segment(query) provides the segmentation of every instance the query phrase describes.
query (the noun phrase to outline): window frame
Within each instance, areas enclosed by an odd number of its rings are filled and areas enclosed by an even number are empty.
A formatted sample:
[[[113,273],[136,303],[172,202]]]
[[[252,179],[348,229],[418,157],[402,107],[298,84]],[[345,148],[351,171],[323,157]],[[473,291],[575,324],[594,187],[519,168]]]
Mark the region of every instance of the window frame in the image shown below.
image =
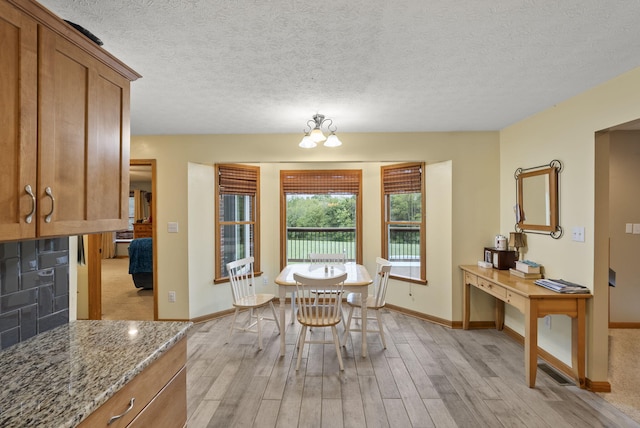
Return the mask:
[[[381,195],[381,210],[382,228],[381,235],[382,239],[381,246],[381,253],[383,258],[389,260],[389,226],[393,224],[419,224],[420,230],[420,243],[419,247],[420,255],[420,278],[415,278],[394,274],[392,267],[390,277],[397,280],[425,285],[427,284],[426,269],[426,222],[425,171],[425,162],[408,162],[398,164],[382,165],[380,171]],[[411,193],[418,193],[415,191],[418,184],[420,188],[421,198],[421,222],[393,221],[390,220],[390,211],[389,196],[394,194]],[[386,171],[399,170],[409,170],[418,168],[420,174],[419,181],[414,180],[410,181],[398,181],[391,183],[391,180],[385,181]]]
[[[215,257],[214,261],[215,269],[215,274],[214,283],[220,283],[229,281],[229,276],[223,276],[223,253],[222,249],[223,245],[220,230],[221,226],[226,224],[233,225],[253,225],[253,252],[254,262],[253,267],[255,276],[261,275],[260,264],[260,167],[251,165],[239,164],[214,164],[215,184],[215,219],[214,223],[215,233]],[[248,171],[255,174],[255,192],[253,195],[252,220],[236,221],[221,221],[220,202],[221,195],[226,194],[234,194],[221,191],[221,176],[225,170],[238,172],[241,176]],[[248,193],[239,193],[236,195],[248,195]]]
[[[293,176],[297,177],[301,180],[316,176],[326,177],[322,179],[317,179],[318,182],[309,190],[308,194],[343,194],[345,193],[325,191],[334,185],[338,188],[353,187],[355,182],[345,185],[335,178],[341,176],[345,177],[347,176],[352,180],[357,180],[356,207],[355,230],[356,228],[355,251],[355,260],[357,264],[362,264],[363,241],[362,224],[362,213],[363,209],[362,196],[362,169],[341,169],[337,170],[333,169],[309,169],[307,170],[280,170],[280,268],[284,269],[287,259],[287,194],[295,194],[293,193],[285,193],[285,181],[290,180],[284,176]],[[301,182],[297,180],[297,185]]]

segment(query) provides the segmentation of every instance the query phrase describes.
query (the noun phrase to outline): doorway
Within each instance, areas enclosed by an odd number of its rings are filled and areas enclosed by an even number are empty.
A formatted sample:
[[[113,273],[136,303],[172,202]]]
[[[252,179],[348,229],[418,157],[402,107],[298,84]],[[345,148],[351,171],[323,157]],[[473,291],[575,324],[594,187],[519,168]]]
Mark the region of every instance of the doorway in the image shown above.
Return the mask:
[[[628,245],[640,245],[640,237],[626,231],[626,223],[633,223],[637,215],[637,203],[632,196],[640,167],[640,119],[596,132],[595,138],[594,253],[594,297],[591,310],[594,323],[590,328],[605,331],[607,339],[607,377],[611,390],[600,396],[618,407],[622,406],[637,413],[638,405],[637,383],[634,379],[638,372],[638,360],[633,358],[638,345],[638,328],[640,324],[635,306],[629,309],[629,304],[633,305],[640,294],[640,287],[635,286],[636,257],[638,250]]]
[[[600,284],[607,288],[606,293],[608,297],[608,328],[640,328],[640,320],[635,303],[640,297],[640,288],[637,284],[640,268],[637,264],[637,255],[640,250],[640,236],[633,232],[633,224],[640,222],[638,215],[640,204],[637,199],[631,196],[640,177],[640,119],[609,128],[596,133],[596,227],[599,231],[600,239],[596,241],[596,256],[594,262],[594,268]]]
[[[89,280],[88,305],[89,319],[124,319],[157,320],[157,274],[156,226],[153,220],[156,216],[156,164],[155,159],[130,160],[130,191],[132,195],[146,194],[148,200],[154,201],[149,204],[149,210],[143,214],[134,208],[135,200],[133,196],[129,197],[130,215],[130,232],[119,233],[115,245],[115,258],[102,259],[103,247],[102,234],[88,235],[88,255],[87,259]],[[132,276],[128,274],[129,269],[128,248],[131,239],[135,238],[132,225],[144,219],[145,225],[151,225],[152,258],[153,272],[153,289],[135,288]]]

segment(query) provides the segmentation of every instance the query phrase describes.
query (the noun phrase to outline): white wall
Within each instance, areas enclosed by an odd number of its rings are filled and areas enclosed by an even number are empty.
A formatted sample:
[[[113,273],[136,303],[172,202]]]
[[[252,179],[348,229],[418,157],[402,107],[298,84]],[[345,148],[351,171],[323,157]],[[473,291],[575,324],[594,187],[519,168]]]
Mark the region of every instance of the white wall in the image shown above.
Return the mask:
[[[384,162],[424,161],[428,163],[427,176],[438,184],[431,190],[427,182],[427,198],[433,197],[428,210],[438,208],[428,227],[437,248],[450,248],[440,253],[428,248],[427,271],[429,286],[412,286],[413,299],[405,303],[408,308],[453,321],[460,321],[462,312],[462,281],[458,264],[473,264],[482,257],[482,248],[491,244],[493,236],[498,233],[499,171],[498,134],[494,132],[455,133],[340,134],[345,145],[333,150],[322,147],[307,151],[296,147],[301,135],[214,135],[132,136],[131,159],[157,159],[157,194],[153,199],[157,203],[158,293],[158,319],[190,319],[217,312],[223,307],[231,308],[231,300],[225,284],[212,285],[213,235],[209,240],[207,228],[213,225],[213,217],[206,218],[200,209],[202,200],[196,204],[194,195],[213,195],[212,183],[201,168],[224,162],[259,163],[261,167],[261,240],[262,269],[270,284],[266,289],[276,292],[272,281],[279,271],[279,169],[331,167],[336,166],[362,168],[364,180],[364,258],[366,267],[372,270],[375,257],[381,253],[379,167]],[[409,284],[395,281],[390,287],[387,297],[390,303],[405,302],[408,293]],[[472,314],[477,319],[491,319],[490,300],[486,299],[477,305]],[[179,233],[167,233],[167,222],[179,222]],[[176,291],[176,303],[167,303],[167,291]],[[430,227],[437,221],[440,227]]]
[[[188,246],[189,250],[188,259],[188,278],[184,281],[189,284],[189,317],[194,318],[212,312],[219,312],[229,308],[231,300],[230,288],[225,284],[213,285],[215,268],[214,263],[215,254],[214,249],[215,232],[214,227],[214,170],[213,166],[188,163]],[[166,300],[163,295],[159,293],[159,300]]]
[[[88,315],[83,312],[81,313],[80,306],[78,305],[79,299],[79,267],[77,261],[78,242],[77,237],[72,235],[69,239],[69,319],[70,321],[82,318],[86,318]],[[88,312],[88,297],[85,306],[87,314]],[[85,281],[85,291],[86,289],[86,279]]]
[[[607,264],[607,249],[608,221],[596,227],[596,211],[599,219],[605,217],[595,204],[597,183],[595,179],[607,181],[608,177],[596,177],[596,171],[602,164],[596,156],[595,132],[640,117],[637,89],[640,85],[640,69],[636,69],[505,129],[500,132],[500,222],[502,230],[512,230],[514,221],[515,184],[513,174],[516,168],[537,166],[558,158],[565,164],[559,178],[559,196],[560,224],[566,232],[561,239],[555,240],[547,236],[527,234],[528,246],[525,257],[542,263],[549,277],[563,278],[589,286],[594,295],[587,306],[587,377],[593,381],[606,381],[608,356],[608,297],[607,270],[601,267]],[[540,323],[540,346],[567,363],[571,363],[570,321],[567,317],[554,315],[550,331]],[[522,314],[508,307],[506,324],[518,332],[524,331]],[[584,243],[571,241],[572,226],[584,226],[586,238]]]
[[[442,303],[452,300],[452,286],[451,270],[436,268],[440,266],[450,266],[452,257],[451,243],[452,177],[452,163],[450,161],[426,165],[426,196],[427,236],[428,286],[412,284],[392,280],[387,302],[446,320],[452,320],[452,305]],[[214,242],[214,169],[211,165],[189,164],[188,172],[189,198],[189,259],[189,317],[195,318],[231,308],[231,296],[228,284],[213,284],[216,250]],[[261,169],[261,245],[262,279],[257,283],[258,291],[276,293],[272,280],[278,275],[279,261],[279,228],[272,225],[279,225],[279,181],[280,171],[306,168],[329,169],[361,169],[363,173],[363,228],[366,232],[365,242],[381,242],[381,220],[380,167],[384,164],[379,162],[343,163],[319,163],[265,163],[257,164]],[[364,245],[363,260],[369,270],[375,270],[375,258],[380,255],[380,246]],[[268,285],[263,284],[265,278]]]

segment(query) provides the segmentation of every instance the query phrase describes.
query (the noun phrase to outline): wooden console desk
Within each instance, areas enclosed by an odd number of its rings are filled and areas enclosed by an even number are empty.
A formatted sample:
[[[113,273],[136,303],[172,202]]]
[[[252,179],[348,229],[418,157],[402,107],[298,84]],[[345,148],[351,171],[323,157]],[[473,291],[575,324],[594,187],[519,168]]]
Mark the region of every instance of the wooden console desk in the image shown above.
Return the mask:
[[[586,301],[592,294],[565,294],[557,293],[535,284],[533,280],[522,279],[511,275],[508,270],[498,270],[491,268],[483,268],[472,265],[459,266],[463,271],[464,296],[463,319],[463,329],[469,329],[470,317],[470,287],[472,286],[489,294],[496,298],[495,315],[496,328],[502,331],[504,324],[504,306],[505,302],[515,307],[525,315],[525,333],[524,340],[526,381],[529,387],[535,387],[537,364],[537,354],[538,318],[553,314],[563,314],[572,318],[572,365],[579,387],[585,389],[585,364],[586,326],[585,315]]]

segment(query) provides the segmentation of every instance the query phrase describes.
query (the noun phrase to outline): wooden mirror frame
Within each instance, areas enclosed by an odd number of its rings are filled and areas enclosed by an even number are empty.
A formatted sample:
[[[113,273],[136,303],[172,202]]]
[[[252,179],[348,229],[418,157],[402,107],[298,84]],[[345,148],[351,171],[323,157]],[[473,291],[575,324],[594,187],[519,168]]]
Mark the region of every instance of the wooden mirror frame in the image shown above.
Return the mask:
[[[549,234],[552,238],[557,239],[562,236],[563,231],[559,223],[558,182],[558,175],[562,168],[562,163],[558,160],[552,160],[549,164],[525,169],[519,168],[515,171],[517,203],[516,208],[516,222],[515,230],[519,232],[526,232],[544,234]],[[524,194],[524,180],[528,178],[540,177],[543,176],[547,177],[548,188],[544,189],[549,201],[548,211],[544,213],[548,220],[545,224],[527,223],[526,216],[526,208],[523,201],[527,200]]]

